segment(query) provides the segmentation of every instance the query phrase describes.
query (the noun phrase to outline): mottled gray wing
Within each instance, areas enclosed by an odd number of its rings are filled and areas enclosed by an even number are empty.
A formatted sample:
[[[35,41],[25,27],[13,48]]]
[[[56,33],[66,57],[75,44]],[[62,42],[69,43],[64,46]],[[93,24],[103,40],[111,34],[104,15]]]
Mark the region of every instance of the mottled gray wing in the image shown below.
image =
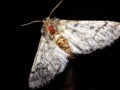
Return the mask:
[[[100,49],[111,44],[112,42],[120,36],[120,24],[119,22],[107,21],[82,21],[66,20],[61,20],[60,19],[59,24],[57,27],[61,35],[68,40],[70,47],[73,53],[75,53],[84,54],[89,53],[96,50],[96,49]]]
[[[58,74],[62,72],[65,68],[68,61],[67,58],[67,54],[63,51],[57,46],[56,45],[54,41],[49,38],[49,36],[45,35],[46,36],[42,36],[39,44],[37,52],[35,58],[31,71],[29,79],[29,87],[32,88],[37,88],[42,86],[48,83]]]

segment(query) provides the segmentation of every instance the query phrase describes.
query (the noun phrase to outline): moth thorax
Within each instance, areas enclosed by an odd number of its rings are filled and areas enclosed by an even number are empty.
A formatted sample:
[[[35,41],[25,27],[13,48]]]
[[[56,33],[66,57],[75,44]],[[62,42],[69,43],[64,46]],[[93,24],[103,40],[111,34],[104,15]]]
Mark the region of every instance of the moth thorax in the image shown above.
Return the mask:
[[[72,53],[69,45],[67,41],[63,36],[57,35],[56,35],[55,39],[57,44],[59,47],[60,48],[64,51],[71,57],[73,57],[73,53]]]
[[[57,32],[56,31],[52,25],[48,27],[49,32],[52,36],[53,35]]]

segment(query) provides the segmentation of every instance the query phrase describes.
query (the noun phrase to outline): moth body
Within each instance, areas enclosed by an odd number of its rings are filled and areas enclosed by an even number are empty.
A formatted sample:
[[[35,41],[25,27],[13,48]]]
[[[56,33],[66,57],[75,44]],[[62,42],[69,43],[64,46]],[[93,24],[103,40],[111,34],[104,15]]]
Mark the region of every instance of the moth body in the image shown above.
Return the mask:
[[[45,20],[43,26],[44,28],[45,26],[45,31],[49,36],[56,44],[56,45],[66,53],[68,54],[68,56],[72,58],[73,57],[73,53],[71,51],[69,44],[65,38],[61,35],[59,34],[61,33],[59,29],[58,31],[57,25],[59,21],[59,20],[55,18],[54,19],[50,19],[48,18],[46,19]]]
[[[68,57],[73,58],[75,54],[87,54],[92,52],[98,49],[101,49],[105,47],[106,46],[110,46],[114,41],[115,40],[119,38],[120,34],[120,24],[119,22],[107,21],[98,21],[92,20],[94,21],[84,20],[61,20],[57,18],[51,18],[53,19],[47,18],[43,20],[43,26],[41,29],[42,34],[40,42],[38,46],[38,50],[37,50],[35,58],[31,71],[29,79],[29,87],[32,88],[36,88],[41,87],[50,82],[54,77],[62,72],[63,72],[66,67],[66,66],[69,61]]]

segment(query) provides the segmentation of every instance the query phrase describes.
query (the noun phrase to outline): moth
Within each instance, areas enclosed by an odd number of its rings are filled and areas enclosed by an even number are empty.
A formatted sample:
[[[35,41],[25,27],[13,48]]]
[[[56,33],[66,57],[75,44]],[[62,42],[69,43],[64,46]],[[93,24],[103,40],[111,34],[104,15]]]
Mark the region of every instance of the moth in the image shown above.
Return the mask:
[[[74,54],[87,54],[92,52],[98,49],[102,49],[103,47],[111,45],[120,35],[120,24],[119,22],[109,21],[101,21],[75,20],[63,20],[56,18],[50,18],[51,15],[56,8],[60,5],[63,0],[61,0],[53,9],[48,17],[42,21],[43,23],[43,27],[42,25],[41,32],[42,34],[36,55],[34,61],[29,78],[29,87],[32,88],[38,88],[43,86],[50,82],[50,81],[54,79],[54,77],[64,71],[65,68],[68,62],[69,62],[68,57],[71,58],[72,58],[76,55]],[[42,22],[40,21],[35,21],[22,25],[24,26],[37,22]]]

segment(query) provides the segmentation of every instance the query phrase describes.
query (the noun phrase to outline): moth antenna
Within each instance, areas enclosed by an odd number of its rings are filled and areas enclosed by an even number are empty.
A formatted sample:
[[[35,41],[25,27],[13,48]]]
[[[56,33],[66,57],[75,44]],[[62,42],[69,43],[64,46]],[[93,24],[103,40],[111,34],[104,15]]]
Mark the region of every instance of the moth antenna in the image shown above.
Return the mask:
[[[60,0],[60,1],[51,11],[48,17],[50,18],[52,14],[56,9],[57,8],[58,8],[63,1],[64,0]]]
[[[59,6],[63,1],[64,0],[60,0],[60,1],[51,11],[48,17],[48,20],[50,18],[52,14],[56,9],[56,8],[60,7]],[[44,22],[44,20],[40,21],[42,20],[34,20],[36,21],[32,21],[25,24],[19,25],[21,26],[25,26],[35,23],[40,22]]]
[[[40,22],[44,22],[40,20],[34,20],[36,21],[32,21],[25,24],[19,25],[21,26],[25,26],[35,23]]]

